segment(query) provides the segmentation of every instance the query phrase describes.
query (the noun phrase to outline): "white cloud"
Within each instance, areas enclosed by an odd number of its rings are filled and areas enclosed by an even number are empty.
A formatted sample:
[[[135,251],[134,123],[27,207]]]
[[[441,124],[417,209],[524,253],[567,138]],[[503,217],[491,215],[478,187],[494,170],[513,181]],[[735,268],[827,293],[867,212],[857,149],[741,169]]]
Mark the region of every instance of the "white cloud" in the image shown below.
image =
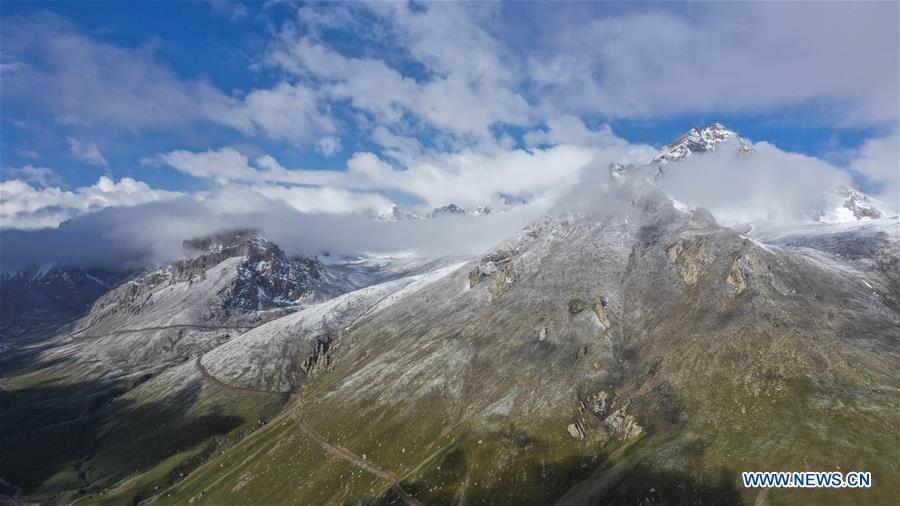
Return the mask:
[[[268,182],[385,192],[404,193],[421,200],[424,210],[452,203],[472,207],[487,205],[503,206],[505,200],[511,198],[531,200],[543,198],[550,192],[574,183],[580,170],[588,166],[597,165],[605,169],[610,162],[644,162],[652,157],[656,150],[646,145],[633,145],[616,136],[607,127],[593,132],[584,128],[576,131],[585,145],[561,144],[529,151],[489,145],[452,152],[428,153],[406,153],[401,167],[370,152],[358,152],[351,157],[344,170],[293,170],[286,168],[271,156],[262,156],[252,162],[233,148],[227,147],[218,150],[195,153],[182,150],[160,155],[159,159],[176,169],[196,177],[217,181]],[[551,129],[555,136],[560,128]]]
[[[245,117],[270,137],[296,141],[305,141],[316,135],[335,132],[337,128],[326,112],[320,109],[316,94],[310,89],[301,85],[290,85],[283,82],[270,89],[255,90],[248,95],[236,114]]]
[[[108,207],[126,207],[178,197],[180,193],[153,189],[146,183],[129,178],[122,178],[118,183],[106,176],[102,176],[95,185],[82,187],[69,191],[56,187],[37,188],[21,180],[7,180],[0,183],[0,227],[27,229],[47,227],[53,227],[68,219]]]
[[[276,242],[289,254],[330,252],[343,253],[417,253],[437,256],[478,251],[511,234],[535,218],[540,210],[525,206],[497,216],[445,218],[438,224],[431,220],[417,220],[389,223],[354,214],[302,213],[278,199],[269,199],[255,192],[230,186],[205,199],[183,198],[103,211],[85,216],[66,226],[55,229],[29,230],[0,229],[0,240],[5,245],[0,251],[0,262],[5,270],[15,270],[26,266],[53,262],[68,265],[138,268],[173,261],[183,255],[182,240],[226,229],[246,227],[258,229],[264,236]]]
[[[81,33],[71,24],[52,13],[32,16],[21,16],[4,22],[4,59],[15,60],[2,67],[4,94],[39,102],[48,108],[60,123],[95,127],[122,126],[133,129],[182,127],[200,121],[211,122],[233,128],[247,135],[261,133],[273,138],[301,142],[323,133],[333,133],[336,129],[326,111],[321,110],[316,94],[299,84],[277,83],[271,87],[252,90],[243,97],[227,95],[204,79],[184,79],[157,59],[152,47],[125,48],[96,40]],[[76,144],[78,140],[69,140],[74,153],[90,157],[89,161],[99,164],[103,157],[93,144]]]
[[[238,102],[203,80],[185,80],[156,59],[151,47],[124,48],[95,40],[79,32],[69,23],[52,13],[4,19],[4,58],[15,61],[17,65],[5,65],[3,69],[4,94],[26,97],[44,103],[62,123],[110,125],[119,125],[133,128],[183,125],[198,120],[208,120],[238,128],[250,129],[247,118],[233,114]]]
[[[92,164],[105,167],[108,166],[108,162],[94,142],[84,143],[72,137],[67,137],[67,143],[69,144],[70,152],[77,158]]]
[[[602,18],[595,13],[576,20],[544,8],[536,37],[545,42],[529,57],[529,71],[539,89],[542,103],[568,111],[605,114],[622,117],[661,117],[684,113],[733,112],[757,113],[778,108],[806,106],[830,120],[858,124],[896,123],[898,115],[899,66],[898,3],[711,3],[700,9],[679,13],[667,9],[639,10]]]
[[[896,132],[884,137],[867,140],[860,149],[859,155],[851,164],[852,170],[861,175],[876,186],[873,193],[896,209],[900,209],[900,133]]]
[[[525,144],[530,147],[534,147],[546,145],[569,144],[588,147],[593,146],[608,146],[613,144],[626,145],[626,141],[617,137],[608,125],[604,125],[598,130],[591,130],[586,126],[581,118],[571,115],[563,115],[548,120],[546,129],[527,132],[524,136]]]
[[[40,187],[44,187],[54,185],[58,186],[62,185],[62,180],[56,172],[48,168],[33,166],[29,164],[18,168],[7,168],[3,169],[3,177],[10,179],[16,179]]]
[[[853,185],[849,173],[816,158],[784,151],[766,142],[753,144],[754,152],[750,157],[740,154],[734,145],[723,144],[714,152],[693,154],[688,158],[668,166],[662,185],[665,190],[680,201],[710,210],[717,219],[727,224],[743,223],[760,220],[812,219],[839,185]]]
[[[219,150],[209,150],[205,152],[195,153],[184,150],[178,150],[165,154],[159,155],[158,159],[176,169],[192,176],[203,179],[215,180],[221,184],[234,180],[250,181],[257,177],[256,171],[249,164],[248,158],[231,147],[226,147]],[[149,163],[152,160],[144,160]]]
[[[267,185],[269,186],[254,186],[249,189],[271,200],[281,201],[300,212],[305,213],[352,214],[368,213],[376,215],[391,208],[393,202],[388,198],[376,193],[352,192],[345,189],[325,187],[314,187]]]
[[[331,157],[339,151],[341,146],[341,141],[339,138],[332,136],[328,136],[320,138],[316,142],[316,151],[327,157]]]
[[[290,28],[282,32],[279,43],[269,55],[270,62],[301,78],[320,79],[326,81],[319,91],[331,100],[347,100],[354,107],[373,115],[381,126],[409,126],[410,122],[420,121],[444,134],[491,137],[490,127],[498,123],[527,124],[531,121],[529,103],[516,89],[522,80],[514,57],[472,18],[466,7],[452,4],[429,4],[420,9],[398,4],[374,4],[369,6],[383,23],[381,27],[396,44],[399,51],[407,51],[417,64],[426,69],[428,77],[423,78],[405,74],[384,60],[366,57],[348,57],[332,49],[305,30],[302,35]],[[346,16],[324,17],[323,22],[340,23]],[[309,8],[305,8],[306,18],[310,17]]]

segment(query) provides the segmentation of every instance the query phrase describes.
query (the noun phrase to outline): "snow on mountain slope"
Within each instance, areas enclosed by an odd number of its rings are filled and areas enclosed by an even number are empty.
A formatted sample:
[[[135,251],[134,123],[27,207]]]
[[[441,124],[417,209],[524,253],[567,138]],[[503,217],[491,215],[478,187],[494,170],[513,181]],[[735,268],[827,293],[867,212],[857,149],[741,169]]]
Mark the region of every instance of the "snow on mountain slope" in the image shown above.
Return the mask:
[[[411,220],[419,220],[433,218],[441,218],[449,216],[483,216],[491,214],[491,208],[485,205],[477,207],[473,210],[468,210],[454,203],[450,203],[447,205],[435,208],[424,214],[419,214],[399,207],[394,205],[387,211],[376,216],[375,219],[382,221],[393,222]]]
[[[203,362],[208,371],[222,381],[244,388],[277,391],[290,391],[302,382],[314,367],[327,366],[326,354],[339,334],[365,314],[381,310],[414,293],[459,268],[462,262],[433,269],[426,273],[405,277],[357,290],[308,307],[260,326],[217,348],[204,356]]]
[[[846,185],[842,185],[834,189],[831,195],[826,195],[826,204],[817,220],[826,224],[838,223],[845,223],[862,220],[876,219],[897,213],[890,213],[890,206],[886,203],[874,198],[855,188]]]
[[[71,338],[79,356],[104,361],[126,371],[132,367],[170,364],[204,352],[241,333],[283,314],[299,303],[307,303],[330,298],[349,289],[341,276],[328,275],[324,264],[314,258],[286,256],[277,245],[260,237],[252,231],[242,230],[220,233],[209,237],[185,241],[185,249],[195,255],[137,277],[111,290],[98,299],[87,314],[75,323]],[[71,350],[60,350],[54,353],[66,353]]]
[[[741,137],[735,132],[726,128],[721,123],[715,123],[702,129],[693,128],[671,144],[661,149],[659,154],[650,162],[658,167],[661,174],[664,167],[671,163],[689,158],[690,154],[714,151],[724,144],[734,141],[739,152],[747,155],[752,154],[753,150],[751,143],[747,140]]]

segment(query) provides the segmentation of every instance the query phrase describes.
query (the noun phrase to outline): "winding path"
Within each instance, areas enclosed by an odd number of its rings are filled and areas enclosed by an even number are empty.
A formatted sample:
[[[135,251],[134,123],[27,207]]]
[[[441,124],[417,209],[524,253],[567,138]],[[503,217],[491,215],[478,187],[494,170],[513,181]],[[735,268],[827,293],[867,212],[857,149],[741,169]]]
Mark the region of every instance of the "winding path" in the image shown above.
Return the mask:
[[[120,335],[124,334],[173,329],[187,329],[210,330],[249,330],[254,328],[254,326],[245,325],[241,326],[215,325],[179,324],[174,325],[145,327],[137,329],[122,329],[113,331],[99,335],[78,336],[88,328],[69,333],[73,337],[86,338],[97,338],[115,335]]]
[[[400,478],[394,473],[365,459],[354,452],[340,445],[311,426],[302,413],[304,400],[301,391],[296,392],[297,400],[297,406],[292,410],[291,415],[305,434],[318,443],[326,451],[333,456],[349,463],[363,470],[391,483],[391,488],[404,503],[409,506],[423,506],[423,503],[408,494],[400,485]],[[220,380],[211,374],[202,363],[202,356],[198,356],[195,362],[196,367],[203,378],[218,386],[231,390],[261,394],[282,396],[283,393],[245,388],[231,385]]]
[[[237,386],[226,383],[220,380],[211,374],[202,363],[202,355],[196,358],[195,365],[202,377],[214,384],[221,387],[232,390],[237,391],[274,396],[282,396],[287,393],[275,392],[269,390],[255,389]]]
[[[357,454],[333,441],[310,425],[301,412],[302,402],[301,397],[299,407],[292,412],[292,416],[296,420],[303,432],[320,444],[322,448],[334,456],[391,483],[391,488],[404,503],[411,506],[422,506],[422,503],[407,493],[400,485],[400,478],[394,473],[368,461]]]

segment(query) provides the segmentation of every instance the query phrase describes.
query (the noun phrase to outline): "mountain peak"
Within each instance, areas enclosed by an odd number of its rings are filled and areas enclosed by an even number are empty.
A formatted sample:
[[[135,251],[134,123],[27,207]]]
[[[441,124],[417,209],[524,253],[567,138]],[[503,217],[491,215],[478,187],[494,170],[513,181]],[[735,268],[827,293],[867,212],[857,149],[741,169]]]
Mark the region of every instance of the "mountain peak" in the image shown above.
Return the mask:
[[[273,243],[262,237],[256,229],[248,228],[221,231],[201,237],[183,240],[182,245],[185,253],[190,256],[218,253],[232,249],[253,250],[268,250],[273,246],[278,247]]]
[[[659,155],[653,159],[653,163],[663,166],[671,162],[681,160],[689,156],[693,153],[715,151],[720,144],[736,139],[740,145],[739,152],[744,153],[749,153],[753,151],[750,142],[740,137],[735,131],[729,129],[720,123],[713,123],[705,128],[692,128],[673,143],[661,149]]]

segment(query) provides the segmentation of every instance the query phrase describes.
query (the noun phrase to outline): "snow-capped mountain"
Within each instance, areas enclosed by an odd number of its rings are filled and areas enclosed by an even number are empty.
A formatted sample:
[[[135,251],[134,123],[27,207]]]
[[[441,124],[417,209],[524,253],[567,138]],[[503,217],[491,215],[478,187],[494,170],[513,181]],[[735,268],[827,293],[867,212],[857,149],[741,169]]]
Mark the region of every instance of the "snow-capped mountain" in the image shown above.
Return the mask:
[[[818,217],[818,221],[825,223],[845,223],[859,220],[876,219],[883,217],[885,213],[882,208],[887,210],[887,206],[859,190],[846,185],[842,185],[834,189],[833,194],[828,196],[829,204],[824,212]]]
[[[213,321],[221,322],[243,313],[333,297],[345,290],[331,282],[324,265],[317,258],[299,256],[289,257],[275,244],[265,239],[252,230],[236,230],[184,241],[184,248],[189,257],[141,275],[110,291],[95,303],[91,311],[79,324],[82,329],[93,326],[112,318],[112,324],[121,326],[123,317],[129,320],[142,319],[144,314],[166,310],[169,321],[184,325]],[[181,308],[174,313],[170,312],[174,308]]]
[[[753,153],[753,147],[749,140],[743,138],[735,132],[718,123],[714,123],[704,128],[693,128],[683,135],[677,140],[661,149],[659,153],[651,162],[659,168],[661,174],[664,167],[673,162],[683,160],[694,153],[715,151],[721,145],[735,140],[738,152],[748,155]]]
[[[449,203],[448,205],[435,208],[424,214],[418,214],[395,205],[385,212],[378,215],[376,218],[379,221],[393,222],[411,220],[418,220],[434,218],[441,218],[451,216],[483,216],[491,213],[491,208],[487,206],[479,206],[473,210],[468,210],[454,203]]]
[[[278,246],[252,230],[238,230],[183,242],[186,251],[201,254],[178,262],[172,266],[171,272],[177,280],[192,279],[200,275],[208,268],[232,257],[243,258],[237,268],[237,276],[234,283],[223,296],[223,302],[227,308],[254,310],[293,304],[306,300],[329,298],[340,292],[340,288],[332,285],[327,278],[325,266],[317,258],[300,256],[289,257]]]
[[[646,165],[655,180],[662,180],[669,171],[677,170],[678,163],[687,159],[692,155],[711,152],[723,149],[733,149],[742,156],[752,157],[754,153],[752,142],[718,122],[704,128],[693,128],[674,142],[662,148],[656,157]],[[889,214],[888,206],[858,189],[845,185],[840,185],[822,197],[820,206],[814,209],[810,209],[802,216],[796,216],[800,219],[809,219],[826,223],[842,223],[859,220],[876,219]],[[640,172],[640,167],[612,163],[609,168],[611,174],[619,179],[633,173]]]
[[[423,216],[417,214],[402,208],[394,204],[390,209],[376,216],[375,219],[379,221],[392,222],[423,219]]]

